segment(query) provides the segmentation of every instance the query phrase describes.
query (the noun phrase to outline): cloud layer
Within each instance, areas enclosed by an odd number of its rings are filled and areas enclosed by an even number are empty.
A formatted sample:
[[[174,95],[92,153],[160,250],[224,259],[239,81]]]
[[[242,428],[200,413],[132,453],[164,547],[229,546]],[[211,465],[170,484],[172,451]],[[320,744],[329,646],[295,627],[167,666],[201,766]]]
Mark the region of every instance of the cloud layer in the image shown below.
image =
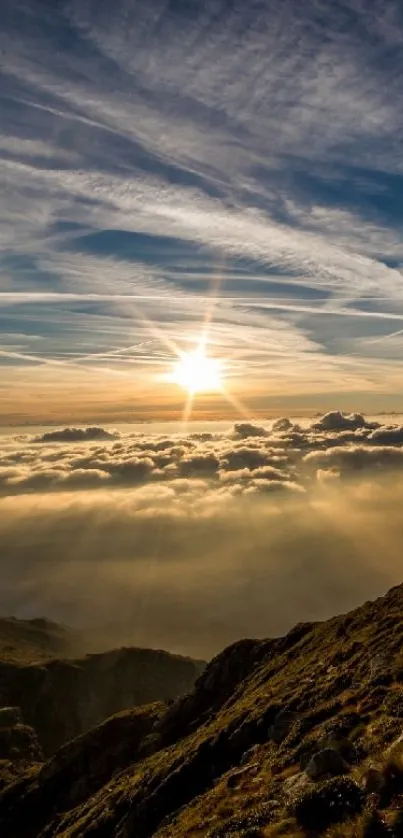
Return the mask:
[[[240,422],[227,432],[182,433],[175,436],[121,433],[100,428],[68,429],[33,436],[3,437],[1,444],[0,489],[0,523],[2,588],[0,612],[28,616],[45,615],[79,625],[108,625],[102,640],[110,644],[125,642],[165,647],[205,657],[244,635],[265,636],[283,632],[300,619],[321,619],[348,608],[400,581],[403,532],[400,509],[403,498],[403,426],[381,425],[360,415],[335,412],[303,427],[286,420],[260,426]]]
[[[207,486],[217,497],[221,496],[278,491],[305,493],[317,479],[316,468],[327,469],[342,478],[356,469],[397,466],[401,461],[403,449],[403,425],[383,425],[360,414],[345,414],[334,410],[303,427],[287,419],[279,419],[266,427],[247,422],[236,422],[231,431],[175,434],[171,436],[152,433],[125,433],[97,426],[57,429],[33,436],[5,437],[0,462],[0,487],[3,495],[22,494],[32,491],[68,491],[99,488],[116,489],[122,486],[133,487],[158,484],[167,487],[168,495],[194,488],[203,494]]]

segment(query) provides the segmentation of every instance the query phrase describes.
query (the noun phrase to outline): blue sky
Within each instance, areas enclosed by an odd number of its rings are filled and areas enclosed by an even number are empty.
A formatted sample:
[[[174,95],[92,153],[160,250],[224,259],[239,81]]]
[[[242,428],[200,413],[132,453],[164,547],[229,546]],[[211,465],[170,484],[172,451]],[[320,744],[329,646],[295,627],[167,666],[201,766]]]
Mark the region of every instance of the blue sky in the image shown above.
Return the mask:
[[[227,387],[252,415],[322,409],[398,410],[402,407],[403,289],[402,191],[403,181],[403,9],[400,3],[357,0],[347,2],[242,0],[51,0],[3,0],[0,15],[0,158],[1,162],[0,289],[0,393],[3,422],[175,417],[180,414],[182,394],[166,380],[177,352],[193,348],[208,317],[210,354],[225,359]],[[199,416],[226,415],[227,405],[215,396],[198,400],[195,409]]]

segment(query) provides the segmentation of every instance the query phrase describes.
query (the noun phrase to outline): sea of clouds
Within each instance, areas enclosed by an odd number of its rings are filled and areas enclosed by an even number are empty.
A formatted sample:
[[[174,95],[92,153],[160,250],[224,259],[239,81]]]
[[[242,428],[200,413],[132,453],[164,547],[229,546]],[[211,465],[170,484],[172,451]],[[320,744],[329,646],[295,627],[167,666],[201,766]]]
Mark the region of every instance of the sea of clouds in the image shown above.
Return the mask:
[[[38,435],[4,436],[0,441],[0,556],[2,583],[0,613],[27,617],[43,615],[75,625],[100,627],[104,646],[128,642],[209,657],[228,643],[245,636],[268,636],[284,632],[300,620],[322,619],[351,608],[401,582],[403,534],[403,426],[370,421],[360,414],[347,415],[334,411],[303,427],[285,418],[263,426],[240,421],[230,431],[173,434],[125,433],[99,427],[52,429]]]

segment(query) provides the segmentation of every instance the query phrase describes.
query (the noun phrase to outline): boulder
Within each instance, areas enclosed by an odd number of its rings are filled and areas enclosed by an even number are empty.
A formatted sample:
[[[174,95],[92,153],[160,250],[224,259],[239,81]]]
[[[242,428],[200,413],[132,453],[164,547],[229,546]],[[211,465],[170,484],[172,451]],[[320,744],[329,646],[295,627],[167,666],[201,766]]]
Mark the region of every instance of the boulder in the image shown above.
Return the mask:
[[[280,744],[287,736],[291,727],[297,719],[297,715],[291,711],[283,710],[278,713],[268,731],[269,738],[277,744]]]
[[[335,776],[345,774],[349,772],[349,765],[335,748],[328,747],[320,750],[313,755],[307,765],[305,771],[309,778],[316,781],[327,775],[331,775]]]

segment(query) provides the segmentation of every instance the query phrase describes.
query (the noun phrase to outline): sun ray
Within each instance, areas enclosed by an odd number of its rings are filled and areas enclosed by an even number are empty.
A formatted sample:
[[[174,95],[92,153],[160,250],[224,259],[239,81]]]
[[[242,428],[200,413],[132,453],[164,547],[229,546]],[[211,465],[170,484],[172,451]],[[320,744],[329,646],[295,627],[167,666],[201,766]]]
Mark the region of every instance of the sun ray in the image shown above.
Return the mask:
[[[189,391],[187,398],[185,402],[184,408],[182,416],[182,421],[183,431],[186,431],[187,425],[189,421],[191,414],[193,405],[194,397],[194,393]]]
[[[191,417],[193,406],[197,393],[216,393],[222,396],[235,410],[242,417],[249,421],[253,420],[251,414],[238,398],[229,392],[223,381],[224,373],[224,361],[208,356],[207,349],[210,340],[211,328],[216,307],[220,298],[220,290],[223,278],[221,270],[217,270],[211,286],[211,290],[206,308],[199,339],[193,352],[185,352],[178,347],[173,342],[169,345],[178,359],[174,367],[171,380],[187,391],[187,395],[184,405],[182,416],[182,424],[186,426]],[[151,333],[155,334],[151,327]]]
[[[224,385],[221,386],[221,392],[223,396],[236,410],[243,418],[251,422],[253,418],[246,408],[239,399],[232,394],[228,392]]]
[[[212,281],[210,297],[210,305],[206,307],[206,312],[204,320],[201,340],[200,345],[204,351],[207,344],[210,327],[213,320],[214,311],[218,303],[220,290],[223,279],[223,271],[221,267],[221,270],[217,270]]]

